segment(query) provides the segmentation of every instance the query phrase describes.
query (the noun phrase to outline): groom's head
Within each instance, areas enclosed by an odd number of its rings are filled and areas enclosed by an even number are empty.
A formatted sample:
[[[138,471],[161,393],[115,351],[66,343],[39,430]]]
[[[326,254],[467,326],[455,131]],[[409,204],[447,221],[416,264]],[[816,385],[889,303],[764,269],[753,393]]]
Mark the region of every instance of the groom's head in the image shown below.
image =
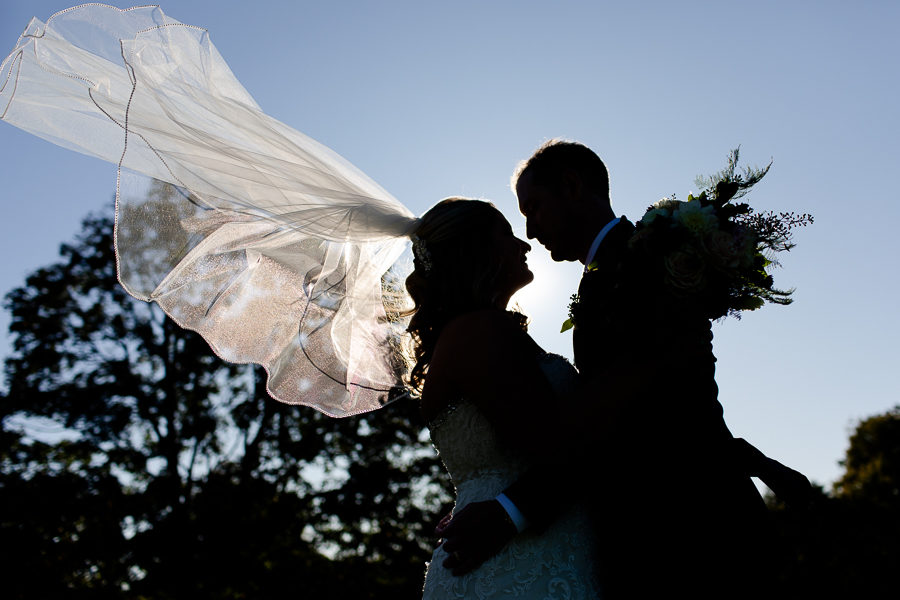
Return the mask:
[[[518,199],[520,210],[526,218],[528,238],[537,240],[550,251],[555,261],[583,261],[600,226],[614,217],[610,204],[608,172],[602,160],[590,149],[580,143],[558,140],[552,140],[542,145],[529,159],[520,163],[513,176],[512,183]]]

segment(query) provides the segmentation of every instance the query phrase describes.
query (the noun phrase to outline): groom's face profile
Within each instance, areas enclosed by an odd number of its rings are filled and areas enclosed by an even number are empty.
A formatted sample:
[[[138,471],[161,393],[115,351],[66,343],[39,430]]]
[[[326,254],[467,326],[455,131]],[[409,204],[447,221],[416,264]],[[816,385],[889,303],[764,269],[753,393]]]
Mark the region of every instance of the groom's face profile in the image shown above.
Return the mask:
[[[532,172],[525,170],[516,183],[516,193],[520,210],[526,219],[526,231],[528,239],[535,239],[548,250],[555,261],[576,261],[582,258],[572,242],[571,230],[567,225],[567,201],[564,194],[556,192],[554,188],[536,183]]]

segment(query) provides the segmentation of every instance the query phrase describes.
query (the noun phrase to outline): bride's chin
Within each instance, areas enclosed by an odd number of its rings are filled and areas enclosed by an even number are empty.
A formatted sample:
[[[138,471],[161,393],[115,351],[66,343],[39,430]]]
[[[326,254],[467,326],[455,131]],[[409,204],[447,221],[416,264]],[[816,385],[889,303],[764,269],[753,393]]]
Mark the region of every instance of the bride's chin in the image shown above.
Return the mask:
[[[516,287],[515,292],[517,292],[528,285],[534,281],[534,275],[531,270],[526,268],[523,273],[520,282]]]
[[[498,289],[499,297],[511,299],[514,295],[529,284],[534,281],[534,275],[527,266],[523,266],[522,270],[515,275],[507,279],[506,285],[502,285]]]

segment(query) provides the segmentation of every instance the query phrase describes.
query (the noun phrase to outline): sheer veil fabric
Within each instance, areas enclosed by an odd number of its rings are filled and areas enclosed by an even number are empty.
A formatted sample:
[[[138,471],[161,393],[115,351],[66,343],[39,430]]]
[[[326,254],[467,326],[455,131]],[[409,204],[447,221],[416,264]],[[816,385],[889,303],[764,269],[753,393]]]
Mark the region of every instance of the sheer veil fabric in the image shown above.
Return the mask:
[[[274,398],[287,403],[308,405],[337,418],[382,407],[397,392],[403,367],[398,344],[405,323],[394,309],[405,302],[402,280],[415,215],[363,173],[328,148],[267,115],[239,83],[203,29],[177,22],[155,5],[122,9],[100,4],[85,4],[56,13],[44,23],[33,18],[0,69],[0,119],[58,145],[118,164],[115,237],[118,274],[122,286],[135,297],[157,303],[177,324],[200,333],[222,359],[235,363],[260,363],[268,373],[267,389]]]

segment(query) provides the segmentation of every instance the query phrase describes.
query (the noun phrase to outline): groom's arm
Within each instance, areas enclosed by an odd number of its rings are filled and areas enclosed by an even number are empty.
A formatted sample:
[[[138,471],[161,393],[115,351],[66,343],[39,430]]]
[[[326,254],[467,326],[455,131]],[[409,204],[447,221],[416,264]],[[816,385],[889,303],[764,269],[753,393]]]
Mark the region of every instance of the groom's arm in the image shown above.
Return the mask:
[[[526,477],[534,481],[525,495],[539,495],[555,471],[550,466],[562,462],[562,449],[573,437],[570,427],[562,421],[574,399],[567,401],[564,407],[552,401],[555,393],[535,360],[541,349],[508,319],[496,319],[496,311],[485,311],[459,318],[445,328],[431,363],[423,394],[423,407],[435,401],[441,392],[449,390],[453,397],[463,397],[475,403],[494,427],[500,443],[543,471]],[[444,564],[459,573],[473,569],[502,548],[519,530],[497,499],[481,503],[471,504],[457,512],[448,524],[446,518],[435,530],[444,540],[443,548],[450,556]],[[543,510],[538,509],[533,513],[537,522]],[[472,346],[471,339],[483,340],[476,346]]]
[[[598,478],[611,471],[604,461],[617,459],[616,444],[630,444],[640,437],[635,434],[645,420],[639,416],[642,399],[652,395],[647,391],[658,385],[659,371],[648,367],[656,362],[670,335],[665,328],[646,324],[636,332],[633,323],[647,322],[622,313],[619,326],[586,338],[612,346],[614,350],[591,362],[596,368],[583,380],[580,392],[565,405],[569,415],[565,442],[556,445],[552,453],[546,453],[531,470],[503,492],[523,516],[529,529],[539,530],[552,522],[565,508],[597,486]],[[448,524],[444,521],[435,532],[444,539],[443,546],[449,555],[443,565],[459,575],[473,570],[505,546],[519,531],[499,501],[494,499],[470,504],[455,514]],[[662,353],[673,363],[692,362],[682,345],[674,354]]]
[[[652,391],[666,386],[665,373],[690,371],[697,362],[706,359],[708,341],[701,330],[698,338],[702,343],[685,343],[682,331],[670,331],[669,327],[647,325],[639,331],[618,332],[615,354],[606,353],[594,363],[598,367],[583,379],[578,394],[567,403],[568,420],[566,441],[547,454],[529,471],[503,492],[523,516],[529,529],[541,531],[575,501],[590,501],[591,494],[606,493],[604,484],[616,470],[610,461],[619,460],[625,449],[644,438],[648,408],[645,401],[660,395]],[[444,539],[444,548],[450,555],[443,564],[457,575],[473,570],[501,549],[519,532],[499,501],[493,499],[469,504],[435,531]],[[661,355],[666,357],[666,369],[655,368]],[[622,318],[623,322],[633,323],[637,320]]]
[[[459,575],[474,569],[499,551],[516,535],[525,530],[540,531],[548,525],[586,489],[588,479],[573,466],[579,461],[565,461],[561,457],[557,460],[547,461],[533,467],[494,499],[469,504],[437,527],[436,532],[443,540],[443,547],[449,556],[443,565]]]
[[[812,500],[812,487],[807,477],[801,473],[765,455],[759,450],[741,438],[734,438],[732,446],[735,460],[741,465],[747,475],[760,478],[772,491],[779,498],[789,506],[799,509],[808,508]]]
[[[448,556],[442,565],[449,570],[455,575],[462,575],[475,569],[500,551],[519,531],[500,502],[497,499],[470,503],[453,515],[452,519],[444,519],[435,531],[442,539],[442,546]]]
[[[642,362],[622,359],[608,374],[586,381],[576,398],[571,399],[570,405],[584,407],[582,411],[571,411],[568,443],[557,445],[557,452],[549,453],[502,493],[513,506],[511,515],[498,498],[471,503],[438,526],[436,532],[443,540],[443,546],[449,557],[442,563],[456,575],[470,572],[499,551],[523,529],[539,531],[551,523],[573,502],[584,498],[596,488],[598,475],[605,470],[601,462],[606,457],[612,457],[613,453],[604,448],[628,413],[627,408],[646,387],[648,379],[638,366]]]

